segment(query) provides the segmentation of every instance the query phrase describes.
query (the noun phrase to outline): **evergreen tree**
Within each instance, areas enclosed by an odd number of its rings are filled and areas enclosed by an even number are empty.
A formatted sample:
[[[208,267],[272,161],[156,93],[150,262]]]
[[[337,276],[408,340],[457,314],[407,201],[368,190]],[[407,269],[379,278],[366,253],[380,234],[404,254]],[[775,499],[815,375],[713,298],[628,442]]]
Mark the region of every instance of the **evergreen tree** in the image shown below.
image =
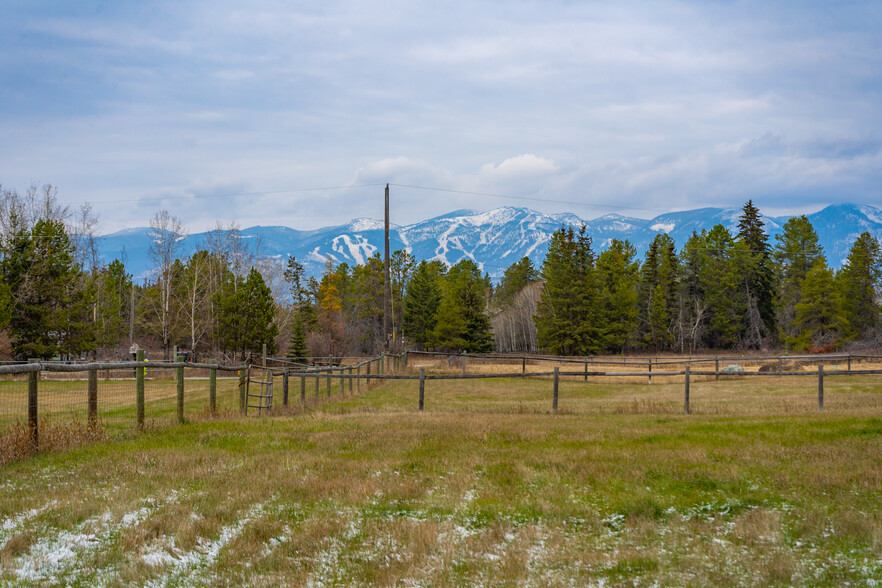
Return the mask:
[[[486,313],[486,283],[477,265],[471,259],[464,259],[451,267],[447,274],[441,301],[438,309],[435,336],[439,346],[447,349],[481,353],[491,351],[493,346],[489,318]]]
[[[516,294],[530,284],[536,282],[539,278],[539,273],[528,256],[523,258],[510,266],[506,269],[494,296],[497,305],[501,307],[509,304]]]
[[[794,324],[796,313],[796,306],[801,300],[803,283],[809,271],[820,261],[826,264],[817,234],[805,215],[789,219],[783,227],[783,232],[776,236],[777,243],[773,252],[773,258],[777,265],[777,280],[779,284],[778,325],[783,339],[792,339],[797,336],[797,328]]]
[[[94,326],[90,321],[91,301],[88,297],[89,292],[83,288],[83,275],[74,262],[73,248],[62,221],[41,219],[35,223],[32,230],[14,236],[2,263],[3,278],[10,290],[12,302],[9,324],[13,350],[16,357],[22,359],[31,357],[50,358],[58,354],[69,355],[96,349]]]
[[[833,273],[827,266],[824,260],[820,257],[807,273],[802,283],[800,300],[795,306],[795,316],[793,321],[794,335],[786,338],[787,344],[799,351],[821,351],[827,348],[841,344],[844,335],[848,329],[848,323],[842,308],[842,300],[835,286]]]
[[[224,349],[237,351],[244,358],[261,353],[263,344],[267,345],[267,354],[276,352],[275,337],[278,333],[278,327],[273,321],[275,314],[275,306],[270,289],[257,269],[251,267],[247,279],[243,280],[231,272],[227,272],[224,287],[216,294],[219,311],[219,341]]]
[[[636,335],[638,313],[637,300],[639,265],[635,258],[637,249],[629,242],[612,239],[609,248],[599,254],[596,265],[597,273],[601,289],[601,301],[604,314],[603,342],[606,348],[618,351],[628,348]]]
[[[729,231],[721,225],[717,225],[707,233],[704,249],[700,255],[699,279],[708,310],[707,337],[711,347],[733,347],[739,342],[743,325],[742,321],[747,309],[740,285],[742,281],[739,261],[743,258],[736,249],[736,245]]]
[[[775,274],[771,254],[771,250],[759,211],[750,200],[744,205],[738,224],[739,231],[737,236],[738,240],[746,246],[747,259],[743,261],[744,266],[743,281],[744,297],[747,301],[748,309],[748,331],[757,334],[752,338],[759,339],[753,342],[754,346],[761,346],[767,338],[776,334],[775,301]],[[759,316],[759,321],[751,320],[754,316]]]
[[[541,273],[544,283],[535,318],[539,345],[556,354],[571,355],[596,353],[602,346],[603,331],[599,306],[600,293],[594,266],[594,255],[591,249],[591,240],[584,225],[577,234],[572,227],[558,229],[551,237],[548,253],[542,265]]]
[[[309,350],[306,343],[306,334],[302,318],[298,315],[295,320],[286,357],[290,359],[303,359],[309,357]]]
[[[864,338],[872,335],[879,324],[880,307],[878,303],[880,279],[882,275],[882,256],[879,241],[865,231],[857,239],[850,249],[847,259],[838,276],[841,287],[844,312],[855,338]]]
[[[292,303],[292,310],[294,314],[294,324],[292,330],[287,354],[287,358],[306,358],[309,354],[307,343],[307,333],[309,326],[315,324],[315,312],[310,302],[309,290],[304,266],[298,262],[295,257],[291,256],[287,259],[287,264],[282,277],[289,285]]]
[[[643,341],[657,351],[670,347],[674,340],[673,320],[676,315],[678,267],[675,244],[672,238],[664,233],[659,233],[649,244],[641,270],[637,293],[638,317]]]
[[[383,339],[384,317],[384,262],[380,255],[376,254],[367,259],[365,264],[355,267],[353,271],[353,287],[348,297],[349,304],[343,304],[347,317],[346,321],[350,331],[350,339],[361,352],[371,353],[384,348],[385,343]],[[346,281],[341,278],[341,285]]]
[[[95,311],[97,343],[100,347],[109,348],[117,346],[127,336],[130,310],[130,300],[132,285],[132,276],[128,274],[122,261],[116,259],[107,266],[99,271],[96,277],[97,288],[96,307]]]
[[[444,266],[438,261],[429,262],[421,261],[417,266],[408,285],[404,299],[403,330],[406,337],[420,350],[424,350],[433,346],[435,329],[437,325],[437,315],[441,300],[442,289],[441,285],[444,274]]]

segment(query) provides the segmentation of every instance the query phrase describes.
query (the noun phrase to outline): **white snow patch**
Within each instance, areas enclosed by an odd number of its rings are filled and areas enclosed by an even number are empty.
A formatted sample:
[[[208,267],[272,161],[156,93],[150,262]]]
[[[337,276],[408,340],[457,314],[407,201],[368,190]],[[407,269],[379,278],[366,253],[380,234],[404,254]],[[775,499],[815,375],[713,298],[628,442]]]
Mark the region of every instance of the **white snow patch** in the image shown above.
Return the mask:
[[[656,223],[650,226],[650,230],[658,232],[670,233],[675,227],[675,223]]]
[[[367,218],[358,218],[352,220],[346,227],[355,232],[361,231],[380,230],[384,230],[384,221]],[[390,228],[391,230],[391,223]]]
[[[28,553],[16,558],[13,573],[20,579],[34,581],[55,581],[59,574],[70,574],[69,582],[74,583],[82,571],[76,566],[80,557],[94,551],[111,542],[122,530],[140,523],[145,520],[162,505],[177,501],[178,492],[173,491],[164,501],[148,499],[145,506],[135,511],[125,513],[117,524],[110,524],[112,517],[110,512],[88,519],[79,525],[72,531],[63,530],[51,537],[45,537],[32,546]]]
[[[344,234],[337,237],[332,240],[332,247],[334,251],[350,257],[359,265],[364,265],[368,259],[379,249],[369,243],[367,239],[358,234],[352,236]]]
[[[177,547],[173,537],[164,541],[151,545],[141,557],[143,562],[153,566],[165,566],[171,568],[168,574],[153,584],[158,585],[168,585],[173,578],[185,578],[197,570],[205,570],[211,567],[214,563],[222,549],[238,536],[251,521],[262,516],[265,511],[265,504],[258,504],[251,507],[243,518],[230,525],[223,527],[218,535],[217,539],[211,540],[199,537],[196,547],[191,551],[183,553]]]
[[[312,251],[307,254],[306,258],[316,262],[324,263],[328,258],[320,253],[319,252],[320,246],[316,246]]]
[[[0,527],[0,549],[4,548],[6,543],[24,527],[26,523],[34,519],[47,510],[57,504],[57,500],[53,500],[38,509],[31,509],[15,516],[4,519]]]

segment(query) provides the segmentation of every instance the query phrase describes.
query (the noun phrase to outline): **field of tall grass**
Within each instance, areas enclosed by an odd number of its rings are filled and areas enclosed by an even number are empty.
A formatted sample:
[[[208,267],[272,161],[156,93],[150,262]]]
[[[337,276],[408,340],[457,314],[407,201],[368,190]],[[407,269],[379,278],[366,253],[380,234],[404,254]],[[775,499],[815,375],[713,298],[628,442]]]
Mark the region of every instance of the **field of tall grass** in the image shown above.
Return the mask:
[[[418,412],[416,382],[392,381],[316,404],[310,382],[307,407],[299,407],[299,380],[291,383],[291,407],[271,417],[209,419],[194,407],[185,425],[151,427],[144,433],[113,427],[103,440],[13,461],[0,468],[0,582],[19,585],[209,585],[220,584],[403,585],[872,585],[882,578],[882,380],[853,376],[827,380],[824,412],[817,412],[817,381],[809,377],[697,380],[692,384],[691,415],[682,415],[682,381],[582,381],[576,378],[561,382],[558,414],[551,414],[551,380],[426,381],[426,411]]]

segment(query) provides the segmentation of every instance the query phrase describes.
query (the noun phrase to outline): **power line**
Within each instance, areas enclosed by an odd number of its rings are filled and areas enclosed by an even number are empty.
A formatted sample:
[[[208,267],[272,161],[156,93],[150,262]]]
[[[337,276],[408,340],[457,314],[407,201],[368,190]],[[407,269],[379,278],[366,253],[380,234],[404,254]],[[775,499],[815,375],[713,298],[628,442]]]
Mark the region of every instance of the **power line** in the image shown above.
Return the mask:
[[[276,190],[219,194],[210,194],[183,196],[174,196],[143,198],[115,199],[89,201],[89,203],[97,204],[110,203],[133,202],[156,202],[168,200],[185,200],[219,198],[225,198],[247,196],[259,196],[275,194],[294,193],[337,190],[356,188],[384,186],[384,183],[372,183],[368,184],[354,184],[339,186],[304,188],[295,188]]]
[[[582,202],[519,196],[471,191],[432,187],[391,183],[388,185],[399,187],[432,191],[499,198],[526,201],[532,201],[548,203],[562,204],[600,208],[606,208],[616,210],[624,209],[654,212],[671,212],[663,209],[645,208],[620,205],[613,205],[595,204]]]

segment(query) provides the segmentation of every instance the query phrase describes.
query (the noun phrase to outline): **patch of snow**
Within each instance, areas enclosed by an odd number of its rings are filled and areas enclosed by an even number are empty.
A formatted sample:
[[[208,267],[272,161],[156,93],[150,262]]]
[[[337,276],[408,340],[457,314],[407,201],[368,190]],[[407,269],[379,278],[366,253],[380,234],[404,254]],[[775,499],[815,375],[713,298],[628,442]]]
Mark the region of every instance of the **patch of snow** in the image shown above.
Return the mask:
[[[0,527],[0,549],[4,548],[8,541],[24,527],[26,523],[34,519],[47,510],[57,504],[57,501],[53,500],[38,509],[31,509],[15,516],[4,519]]]
[[[347,225],[347,228],[355,232],[361,231],[384,230],[384,222],[385,221],[367,218],[359,218],[351,220]]]
[[[650,230],[658,232],[670,233],[675,227],[675,223],[656,223],[650,226]]]
[[[364,265],[367,261],[378,249],[378,248],[369,243],[367,239],[358,234],[352,236],[344,234],[337,237],[332,240],[332,248],[334,251],[350,257],[359,265]]]

